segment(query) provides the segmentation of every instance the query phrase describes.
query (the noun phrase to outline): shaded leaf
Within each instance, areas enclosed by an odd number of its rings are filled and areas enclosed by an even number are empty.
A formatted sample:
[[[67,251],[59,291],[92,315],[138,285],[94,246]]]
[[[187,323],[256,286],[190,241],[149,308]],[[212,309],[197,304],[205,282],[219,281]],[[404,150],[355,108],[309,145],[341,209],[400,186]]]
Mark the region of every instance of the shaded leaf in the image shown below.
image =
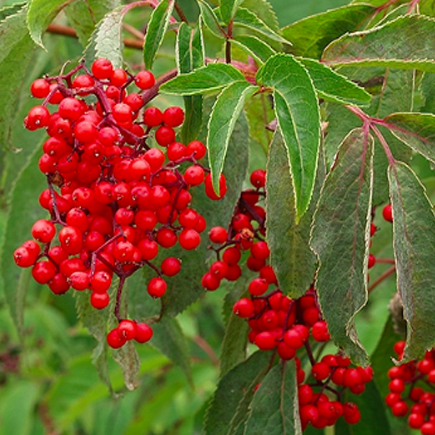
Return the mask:
[[[262,382],[254,397],[250,407],[250,415],[245,428],[245,435],[262,435],[266,433],[276,435],[301,435],[302,431],[299,414],[296,374],[296,366],[293,360],[285,363],[277,365],[271,369]]]
[[[342,75],[337,73],[325,65],[310,59],[298,59],[304,66],[307,70],[312,80],[319,97],[331,101],[345,104],[364,105],[370,103],[371,95],[362,88]]]
[[[198,4],[200,11],[202,20],[206,26],[213,34],[219,38],[225,38],[226,34],[220,25],[219,20],[216,15],[212,8],[203,0],[198,0]]]
[[[226,159],[229,141],[238,118],[243,108],[245,101],[256,92],[259,88],[250,84],[245,81],[238,81],[226,87],[219,95],[213,107],[208,125],[207,146],[213,185],[217,193],[219,193],[219,181],[224,165]]]
[[[220,63],[209,64],[190,73],[181,75],[167,82],[160,87],[160,91],[164,93],[176,95],[195,95],[218,90],[237,81],[244,80],[244,77],[242,73],[234,67],[228,64]]]
[[[263,149],[266,155],[274,133],[266,128],[269,123],[276,117],[273,108],[273,102],[270,96],[263,93],[259,93],[251,97],[251,104],[247,105],[245,108],[249,123],[251,139],[259,143]]]
[[[254,389],[257,384],[262,381],[267,372],[267,367],[271,356],[270,352],[258,351],[245,361],[241,363],[225,374],[219,382],[207,413],[203,432],[207,435],[228,435],[233,434],[235,429],[238,425],[246,416],[246,412],[254,394]]]
[[[311,80],[305,69],[292,56],[279,54],[268,60],[260,69],[257,74],[257,83],[270,87],[274,90],[275,110],[279,126],[283,134],[284,142],[286,146],[295,194],[296,218],[297,223],[308,207],[313,190],[317,165],[320,136],[320,118],[316,94]]]
[[[30,35],[36,44],[44,48],[42,41],[42,35],[48,26],[62,9],[74,0],[31,0],[29,6],[27,16],[27,21]]]
[[[349,5],[334,9],[302,19],[282,29],[282,35],[287,39],[293,43],[292,52],[297,55],[319,59],[325,47],[332,41],[347,32],[355,31],[375,10],[374,7],[367,5]]]
[[[397,18],[381,26],[365,31],[344,35],[330,44],[325,50],[322,57],[323,62],[332,66],[346,65],[361,66],[386,66],[404,69],[416,69],[435,72],[435,59],[433,55],[435,48],[435,41],[425,36],[435,31],[435,20],[421,15],[405,15]]]
[[[128,390],[133,391],[137,386],[137,382],[136,378],[139,372],[140,364],[140,359],[138,354],[132,341],[130,341],[120,348],[113,351],[113,357],[120,367],[122,371],[125,384]]]
[[[404,305],[404,317],[408,324],[407,333],[407,342],[404,358],[408,360],[422,356],[426,350],[432,347],[435,341],[434,331],[435,323],[432,307],[435,297],[433,260],[435,252],[435,217],[433,213],[432,206],[426,194],[425,189],[414,173],[406,164],[397,161],[390,165],[388,173],[390,185],[390,194],[393,211],[393,243],[395,255],[397,279],[397,287]]]
[[[314,217],[311,245],[320,260],[316,280],[316,286],[323,315],[328,323],[331,336],[336,344],[344,349],[354,362],[363,365],[367,362],[367,356],[357,337],[353,327],[353,319],[356,314],[367,303],[367,267],[370,231],[373,178],[372,168],[373,160],[373,140],[371,136],[366,135],[362,129],[355,129],[348,135],[340,146],[335,164],[326,179]]]
[[[174,5],[174,0],[162,0],[152,12],[148,25],[144,41],[143,55],[145,66],[148,70],[151,70],[153,65],[156,54],[163,41],[163,38],[167,30]]]
[[[234,16],[238,8],[243,2],[245,0],[220,0],[219,4],[220,6],[220,12],[223,22],[228,25],[228,24]]]
[[[256,60],[261,63],[265,62],[272,56],[276,53],[274,49],[269,45],[265,42],[255,36],[249,35],[237,35],[230,41],[234,44],[240,47],[246,51],[251,56]]]

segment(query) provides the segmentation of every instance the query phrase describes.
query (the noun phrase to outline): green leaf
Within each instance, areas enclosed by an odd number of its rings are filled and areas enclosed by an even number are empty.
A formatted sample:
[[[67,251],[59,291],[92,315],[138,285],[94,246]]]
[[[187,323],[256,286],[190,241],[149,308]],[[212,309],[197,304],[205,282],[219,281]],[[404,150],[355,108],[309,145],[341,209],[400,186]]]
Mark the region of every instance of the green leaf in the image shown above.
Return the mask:
[[[330,68],[314,60],[308,59],[298,59],[306,68],[312,80],[319,97],[326,100],[345,104],[364,105],[370,103],[371,95],[362,88],[342,75],[337,73]]]
[[[237,81],[224,89],[218,96],[212,111],[208,125],[207,146],[213,185],[216,192],[219,192],[219,181],[224,165],[227,153],[230,138],[238,118],[243,108],[245,101],[256,92],[259,88],[250,84],[245,81]]]
[[[246,417],[246,412],[254,394],[254,390],[257,384],[262,381],[267,372],[267,366],[271,356],[270,352],[258,351],[245,361],[236,366],[222,377],[213,396],[210,406],[207,411],[204,429],[205,435],[228,435],[233,434],[235,429]]]
[[[48,26],[62,9],[74,0],[31,0],[30,3],[27,15],[27,21],[30,35],[36,44],[43,48],[45,48],[42,42],[42,35]]]
[[[283,43],[290,44],[289,41],[285,40],[280,34],[272,29],[254,13],[249,10],[245,8],[239,8],[234,18],[233,23],[234,27],[242,27],[259,33],[278,42]]]
[[[8,6],[4,6],[0,8],[0,21],[4,20],[8,17],[15,14],[19,13],[22,8],[28,3],[26,2],[19,2]]]
[[[269,45],[265,42],[255,36],[249,35],[237,35],[230,41],[235,45],[240,47],[246,51],[257,61],[261,63],[265,62],[272,56],[276,53],[274,49]]]
[[[250,407],[250,415],[245,428],[245,435],[262,435],[266,433],[273,435],[301,435],[302,431],[299,414],[296,374],[296,368],[294,360],[285,363],[277,365],[269,372],[261,383],[259,388],[256,392]]]
[[[408,360],[421,357],[427,349],[431,348],[435,341],[435,320],[432,314],[432,307],[435,297],[433,258],[435,253],[435,217],[430,203],[423,186],[414,173],[406,164],[397,161],[390,165],[388,173],[390,185],[390,194],[393,211],[393,243],[396,263],[397,287],[404,305],[404,317],[408,324],[407,333],[407,342],[404,359]]]
[[[183,370],[189,382],[192,382],[192,377],[190,361],[190,354],[187,341],[179,324],[176,319],[165,316],[159,321],[152,326],[154,332],[150,344],[169,358]]]
[[[137,386],[137,382],[136,378],[139,372],[140,364],[140,359],[133,343],[130,341],[120,348],[113,351],[113,357],[120,367],[122,371],[125,384],[128,390],[133,391]]]
[[[145,66],[148,70],[151,70],[153,65],[156,54],[162,43],[165,34],[167,30],[174,5],[174,0],[162,0],[152,12],[145,37],[143,51],[143,55]]]
[[[188,73],[196,69],[204,66],[204,60],[205,56],[202,29],[200,24],[193,29],[185,23],[182,23],[179,28],[177,37],[176,48],[176,54],[177,66],[179,74]],[[201,96],[184,96],[185,119],[182,127],[181,136],[183,143],[188,143],[196,138],[201,129],[202,111],[203,100]]]
[[[164,93],[176,95],[196,95],[219,90],[224,87],[229,85],[236,81],[244,80],[244,77],[242,73],[234,67],[228,64],[220,63],[209,64],[190,73],[180,75],[162,85],[159,90]]]
[[[226,37],[226,33],[219,24],[219,20],[216,15],[212,8],[203,0],[196,0],[200,10],[202,20],[208,29],[217,37],[222,39]]]
[[[325,50],[322,57],[322,61],[331,66],[347,65],[352,66],[386,66],[403,69],[418,69],[424,71],[435,72],[435,58],[433,54],[435,50],[435,41],[426,35],[435,33],[435,20],[421,15],[407,15],[400,17],[381,26],[366,31],[353,33],[344,35],[330,44]]]
[[[367,355],[359,342],[353,326],[353,318],[367,302],[367,265],[369,249],[373,176],[372,170],[373,156],[373,140],[371,136],[367,136],[362,129],[355,129],[348,135],[340,146],[336,162],[326,179],[314,218],[311,245],[318,257],[320,265],[317,274],[316,285],[322,312],[328,324],[331,335],[336,345],[342,347],[352,360],[362,365],[367,364]]]
[[[243,7],[253,13],[267,25],[271,29],[276,32],[280,32],[280,27],[276,13],[271,3],[267,0],[244,0]]]
[[[98,22],[107,14],[114,9],[118,7],[120,3],[119,0],[75,0],[65,8],[65,13],[69,22],[72,24],[77,33],[79,41],[85,48]]]
[[[325,47],[331,42],[347,32],[351,32],[357,29],[362,23],[366,19],[375,11],[374,7],[367,5],[348,5],[337,9],[333,9],[322,13],[310,16],[287,26],[282,29],[282,36],[293,43],[292,54],[319,59]]]
[[[220,14],[224,23],[225,23],[227,26],[234,16],[238,8],[243,2],[245,0],[221,0],[219,1],[220,9]]]
[[[279,287],[283,293],[288,295],[292,298],[299,298],[307,291],[313,280],[315,269],[316,258],[309,245],[312,216],[316,205],[316,201],[312,201],[309,211],[304,215],[298,224],[296,224],[296,211],[294,205],[294,193],[290,187],[292,183],[287,156],[281,133],[277,130],[271,143],[267,165],[266,193],[267,238],[271,253],[271,263],[277,276]],[[317,197],[324,177],[325,168],[322,161],[318,166]]]
[[[260,69],[257,74],[257,82],[262,85],[271,87],[274,92],[275,110],[279,126],[282,132],[287,151],[295,194],[296,216],[296,223],[308,208],[313,190],[317,165],[320,136],[320,117],[316,94],[311,80],[304,67],[291,56],[279,54],[269,59]]]
[[[393,113],[385,118],[385,122],[388,123],[390,130],[397,138],[417,152],[425,157],[430,161],[435,163],[435,115],[424,113]]]

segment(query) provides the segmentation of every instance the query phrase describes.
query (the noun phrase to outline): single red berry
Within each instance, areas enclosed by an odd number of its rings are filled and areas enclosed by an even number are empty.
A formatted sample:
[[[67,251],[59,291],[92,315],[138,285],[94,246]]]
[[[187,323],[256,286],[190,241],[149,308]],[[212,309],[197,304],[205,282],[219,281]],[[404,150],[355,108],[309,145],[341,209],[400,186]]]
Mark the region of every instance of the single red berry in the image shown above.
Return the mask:
[[[391,408],[392,413],[397,417],[404,416],[408,413],[408,406],[406,402],[402,400],[400,400],[394,404]]]
[[[264,331],[256,335],[254,342],[261,350],[270,350],[275,348],[277,343],[276,342],[274,334],[268,331]]]
[[[255,279],[251,281],[248,287],[248,292],[254,296],[260,296],[264,294],[268,289],[268,285],[267,281],[261,278],[255,278]]]
[[[55,235],[56,231],[55,227],[53,223],[44,219],[42,219],[35,222],[32,228],[32,236],[38,241],[42,243],[48,243],[52,241]]]
[[[209,233],[209,238],[211,242],[219,244],[222,244],[226,242],[228,237],[228,234],[226,229],[222,227],[217,226],[212,228],[211,229]]]
[[[253,186],[257,188],[260,188],[265,186],[266,178],[266,171],[262,170],[263,169],[259,169],[252,172],[250,177],[250,181]]]
[[[209,291],[213,291],[217,289],[220,285],[221,280],[217,277],[213,275],[209,272],[208,272],[202,277],[201,284],[205,289]]]
[[[57,272],[56,268],[52,262],[48,261],[40,261],[33,266],[32,271],[32,275],[34,280],[40,284],[46,284],[51,281]]]
[[[221,279],[225,278],[228,271],[228,264],[222,261],[215,261],[210,267],[210,273],[216,277],[221,280]]]
[[[184,119],[184,110],[177,106],[173,106],[166,109],[163,113],[163,121],[166,126],[171,127],[177,127],[179,126],[183,123]]]
[[[126,73],[123,69],[119,68],[115,68],[117,69],[113,69],[110,79],[111,84],[116,87],[120,87],[124,85],[127,81],[128,77]]]
[[[236,264],[240,261],[241,257],[241,253],[238,249],[234,247],[230,247],[225,250],[222,256],[223,261],[230,265],[232,265]]]
[[[103,58],[99,58],[94,61],[91,68],[93,75],[98,79],[110,79],[113,73],[113,66],[111,62],[107,59]]]
[[[44,79],[37,79],[31,84],[30,91],[33,97],[42,99],[43,98],[47,97],[50,91],[50,84]]]
[[[376,259],[374,255],[370,254],[369,253],[368,262],[368,269],[372,268],[376,263]]]
[[[45,106],[34,106],[29,112],[25,119],[25,126],[28,130],[33,131],[37,129],[45,127],[48,125],[50,118],[50,114],[48,110]]]
[[[92,292],[90,298],[90,302],[92,306],[96,309],[101,310],[108,306],[110,299],[108,293],[100,293]]]
[[[115,328],[108,333],[107,338],[107,342],[109,346],[115,349],[122,347],[126,342],[127,340],[125,337],[118,328]]]
[[[382,213],[384,219],[389,222],[393,222],[393,219],[392,208],[391,204],[388,204],[383,208]]]
[[[199,166],[197,164],[186,169],[184,176],[184,180],[185,180],[187,184],[194,186],[200,185],[204,180],[204,170]]]
[[[181,261],[178,259],[174,257],[169,257],[165,259],[164,259],[161,264],[161,273],[167,276],[174,276],[176,275],[180,272],[181,268]]]
[[[151,296],[155,298],[159,298],[163,296],[165,293],[167,288],[167,284],[164,279],[163,279],[159,277],[155,277],[150,280],[147,287],[147,290],[150,295]]]
[[[129,319],[122,319],[118,326],[118,329],[121,335],[125,337],[127,341],[130,340],[134,339],[136,335],[136,322],[133,321]]]
[[[145,109],[143,116],[143,120],[145,124],[149,127],[155,127],[163,123],[163,115],[161,111],[156,107],[152,106]]]
[[[233,312],[238,316],[242,318],[249,318],[253,316],[254,314],[254,305],[251,299],[247,298],[242,298],[235,303],[233,307]]]
[[[155,78],[152,72],[145,70],[138,72],[135,77],[135,82],[136,86],[143,90],[148,89],[150,89],[155,83]]]
[[[175,141],[175,131],[170,127],[165,126],[161,126],[156,130],[155,134],[155,138],[158,144],[164,147],[166,147],[170,144]]]
[[[435,435],[435,423],[432,421],[427,421],[429,422],[425,422],[420,428],[420,431],[422,435]]]
[[[153,331],[151,327],[148,324],[144,323],[137,323],[136,326],[136,331],[135,340],[139,343],[145,343],[149,341],[152,337],[153,335]]]
[[[185,155],[189,156],[193,155],[197,161],[201,159],[205,156],[206,152],[206,148],[203,143],[197,140],[194,140],[188,144],[185,151]]]

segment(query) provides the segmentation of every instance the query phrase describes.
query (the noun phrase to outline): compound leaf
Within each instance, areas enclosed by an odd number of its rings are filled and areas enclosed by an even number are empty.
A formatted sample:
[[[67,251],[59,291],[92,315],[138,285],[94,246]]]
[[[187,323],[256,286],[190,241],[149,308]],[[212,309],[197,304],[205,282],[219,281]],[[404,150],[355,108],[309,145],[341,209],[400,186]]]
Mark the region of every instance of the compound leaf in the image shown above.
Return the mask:
[[[331,336],[337,345],[343,348],[352,359],[359,364],[365,364],[368,356],[358,341],[352,322],[355,315],[367,303],[367,267],[370,231],[370,221],[373,180],[372,166],[373,162],[373,140],[371,136],[367,136],[362,129],[355,129],[349,133],[340,146],[336,161],[325,181],[314,217],[311,245],[320,260],[316,280],[316,286],[322,311],[328,324]]]

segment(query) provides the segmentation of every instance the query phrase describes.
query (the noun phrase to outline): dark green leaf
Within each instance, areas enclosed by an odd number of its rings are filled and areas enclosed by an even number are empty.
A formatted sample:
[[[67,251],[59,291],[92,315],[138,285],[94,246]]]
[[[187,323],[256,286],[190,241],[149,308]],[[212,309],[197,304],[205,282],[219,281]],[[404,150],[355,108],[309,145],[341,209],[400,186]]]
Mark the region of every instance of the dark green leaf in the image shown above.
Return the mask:
[[[9,6],[5,6],[0,8],[0,21],[4,20],[8,17],[15,14],[19,13],[22,8],[28,3],[25,2],[19,2],[13,4]]]
[[[337,73],[325,65],[310,59],[298,59],[306,68],[312,80],[319,97],[327,100],[345,104],[364,105],[370,103],[371,95],[362,88],[342,75]]]
[[[143,55],[145,66],[148,70],[151,70],[153,65],[156,54],[162,43],[165,33],[166,33],[174,5],[174,0],[162,0],[153,11],[149,21],[145,37],[143,51]]]
[[[200,9],[201,15],[202,20],[208,29],[216,36],[220,38],[225,38],[226,34],[220,25],[217,17],[215,13],[211,7],[203,0],[198,0],[198,5]]]
[[[394,113],[385,118],[385,121],[390,125],[390,130],[397,138],[417,152],[425,157],[432,162],[435,162],[435,115],[424,113]]]
[[[30,3],[27,15],[27,21],[30,35],[36,44],[44,48],[42,41],[42,35],[48,26],[62,9],[73,0],[31,0]]]
[[[137,382],[136,378],[139,372],[140,365],[140,361],[139,356],[132,341],[130,341],[120,348],[113,351],[113,357],[118,364],[121,368],[123,375],[124,381],[127,388],[132,391],[137,387]]]
[[[311,244],[319,259],[320,264],[316,280],[316,286],[322,311],[328,324],[331,336],[336,344],[344,349],[347,354],[358,364],[366,364],[367,356],[356,335],[353,325],[353,319],[356,314],[367,303],[367,267],[370,233],[371,200],[373,183],[372,165],[373,161],[373,140],[371,136],[366,135],[362,129],[355,129],[348,135],[340,146],[336,162],[326,178],[314,219]]]
[[[267,168],[266,191],[267,240],[271,251],[271,263],[277,276],[280,290],[294,299],[301,296],[307,291],[313,280],[315,269],[316,257],[309,247],[309,243],[312,215],[315,208],[315,201],[313,201],[309,210],[302,218],[297,226],[296,221],[296,211],[294,205],[294,193],[290,187],[292,183],[285,146],[279,129],[275,134],[270,147]],[[319,171],[318,182],[317,195],[324,177],[324,165],[322,161],[319,165]]]
[[[262,381],[267,371],[267,366],[271,356],[270,352],[258,351],[252,355],[249,359],[238,365],[230,371],[220,380],[212,400],[206,416],[204,431],[206,435],[229,435],[233,433],[235,428],[245,417],[246,412],[254,394],[254,390],[257,384]]]
[[[423,186],[414,173],[405,163],[396,162],[389,167],[390,196],[393,209],[393,220],[394,248],[397,272],[397,287],[404,305],[404,317],[408,324],[407,337],[407,345],[405,349],[405,359],[411,359],[421,357],[427,349],[431,348],[435,340],[435,321],[432,308],[435,297],[433,260],[435,253],[435,217],[432,210],[432,206],[428,199]]]
[[[238,81],[225,88],[218,96],[212,111],[208,126],[207,146],[213,184],[216,192],[219,193],[219,181],[225,162],[229,143],[233,130],[246,100],[256,92],[259,88],[250,84],[245,81]]]
[[[317,165],[320,136],[320,118],[316,94],[311,80],[304,67],[291,56],[278,54],[267,61],[260,69],[257,74],[257,82],[265,86],[272,87],[274,91],[275,110],[279,126],[282,132],[288,155],[289,163],[291,170],[293,185],[295,191],[296,217],[296,223],[308,208],[313,191]]]
[[[253,399],[250,409],[250,416],[247,422],[244,433],[247,435],[262,435],[266,433],[273,435],[301,435],[302,431],[299,414],[296,374],[296,367],[293,360],[284,364],[276,365],[266,376],[262,382]]]
[[[265,62],[272,56],[276,53],[274,49],[269,45],[265,42],[255,36],[249,35],[236,35],[231,42],[236,45],[239,46],[246,51],[256,60],[261,63]]]
[[[190,382],[192,381],[191,367],[190,362],[190,354],[188,344],[181,328],[177,320],[166,316],[164,316],[160,321],[152,326],[154,333],[152,338],[150,344],[172,360],[175,364],[179,365]]]
[[[368,5],[351,5],[327,11],[316,15],[310,16],[288,26],[282,30],[282,35],[287,39],[293,43],[292,52],[297,55],[319,59],[325,47],[332,41],[347,32],[354,31],[374,12],[375,8]]]
[[[228,64],[220,63],[209,64],[190,73],[181,75],[167,82],[160,87],[160,91],[164,93],[176,95],[194,95],[201,94],[218,90],[237,81],[244,80],[244,77],[242,73],[234,67]]]
[[[435,58],[433,54],[435,50],[435,41],[426,36],[435,32],[435,20],[421,15],[405,15],[383,25],[363,32],[353,33],[344,35],[329,45],[322,56],[322,60],[327,64],[333,66],[343,65],[362,66],[386,66],[404,69],[418,69],[424,71],[435,72]]]
[[[78,38],[83,47],[85,48],[98,22],[108,13],[120,5],[120,0],[75,0],[65,8],[65,14],[77,32]]]
[[[219,5],[220,3],[220,14],[224,23],[228,25],[231,20],[234,16],[237,10],[240,5],[245,0],[220,0]]]

